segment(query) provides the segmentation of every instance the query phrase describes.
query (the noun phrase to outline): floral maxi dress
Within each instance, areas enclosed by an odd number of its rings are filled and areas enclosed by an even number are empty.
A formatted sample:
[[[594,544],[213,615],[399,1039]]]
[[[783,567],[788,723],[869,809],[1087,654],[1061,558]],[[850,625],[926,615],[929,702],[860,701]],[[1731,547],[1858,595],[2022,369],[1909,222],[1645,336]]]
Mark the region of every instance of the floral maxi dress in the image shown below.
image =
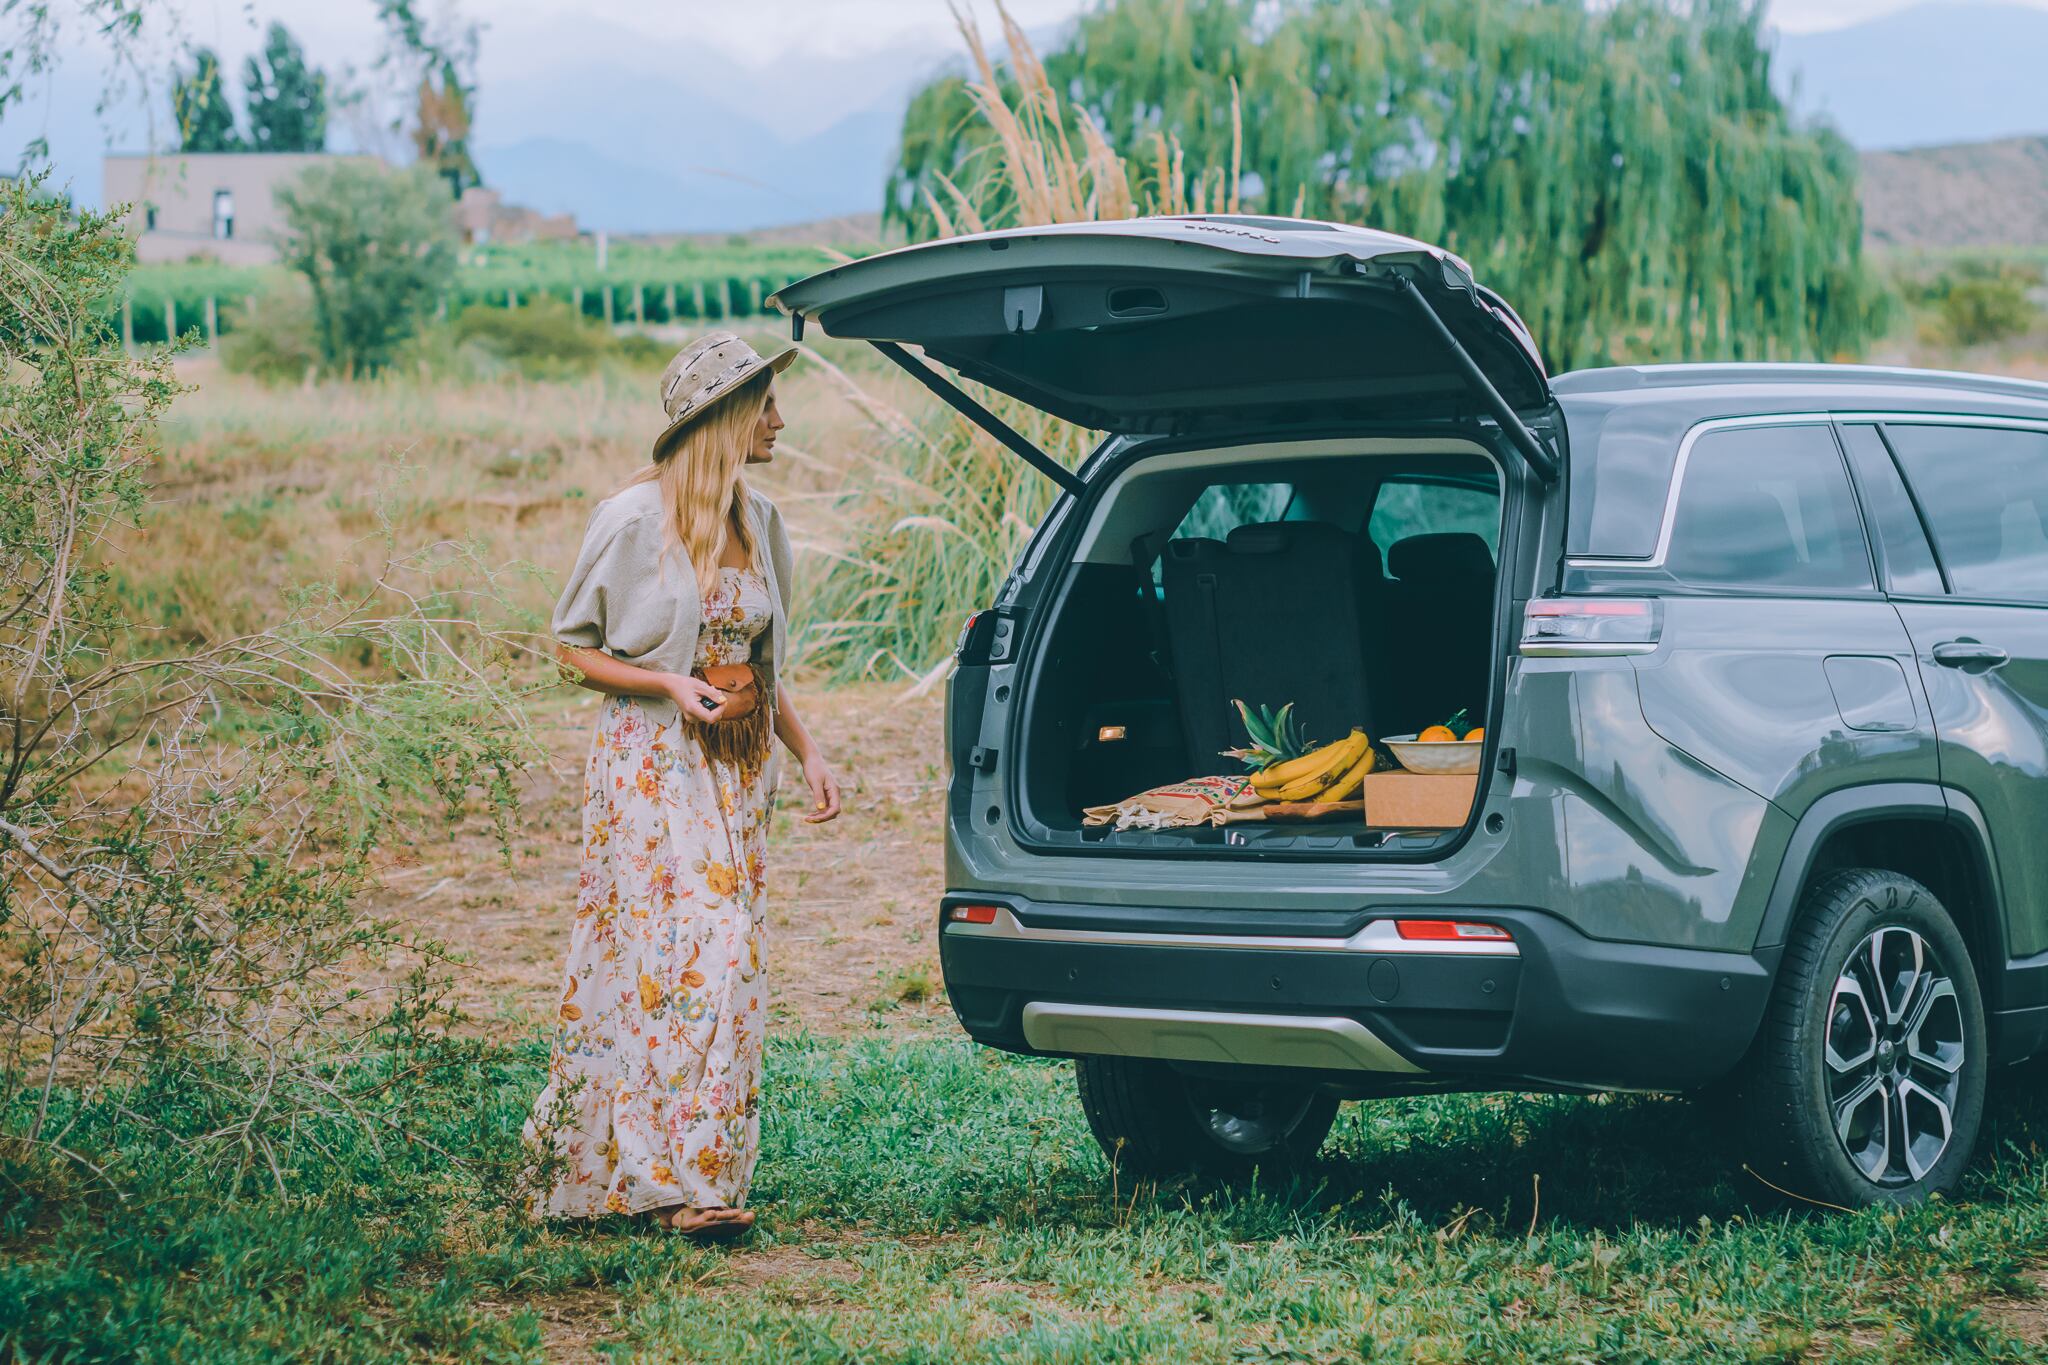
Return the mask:
[[[586,770],[583,851],[574,928],[546,1085],[525,1128],[528,1144],[543,1165],[534,1211],[545,1216],[587,1217],[676,1206],[740,1207],[758,1155],[758,1105],[765,1009],[763,877],[771,772],[745,772],[709,759],[670,701],[611,697],[602,705]],[[771,617],[767,583],[756,571],[727,569],[706,599],[696,665],[743,663]]]

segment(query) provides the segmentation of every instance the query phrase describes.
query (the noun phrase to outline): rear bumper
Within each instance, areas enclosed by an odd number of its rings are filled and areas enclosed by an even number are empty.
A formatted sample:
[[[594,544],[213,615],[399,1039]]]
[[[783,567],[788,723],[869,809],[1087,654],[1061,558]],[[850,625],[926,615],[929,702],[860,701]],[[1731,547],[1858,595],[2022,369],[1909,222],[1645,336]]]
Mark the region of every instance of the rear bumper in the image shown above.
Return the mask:
[[[1436,1085],[1683,1091],[1713,1081],[1734,1068],[1755,1035],[1769,992],[1776,957],[1592,940],[1551,915],[1531,910],[1431,908],[1430,914],[1499,923],[1514,935],[1511,952],[1469,943],[1437,946],[1397,940],[1386,915],[1368,911],[1318,924],[1278,915],[1252,932],[1253,916],[1230,914],[1194,934],[1168,929],[1196,916],[1143,908],[1049,905],[980,893],[947,897],[941,913],[941,961],[952,1006],[972,1038],[1003,1050],[1040,1055],[1110,1053],[1327,1072],[1364,1090]],[[983,926],[948,922],[943,909],[967,903],[1000,906],[999,923]]]

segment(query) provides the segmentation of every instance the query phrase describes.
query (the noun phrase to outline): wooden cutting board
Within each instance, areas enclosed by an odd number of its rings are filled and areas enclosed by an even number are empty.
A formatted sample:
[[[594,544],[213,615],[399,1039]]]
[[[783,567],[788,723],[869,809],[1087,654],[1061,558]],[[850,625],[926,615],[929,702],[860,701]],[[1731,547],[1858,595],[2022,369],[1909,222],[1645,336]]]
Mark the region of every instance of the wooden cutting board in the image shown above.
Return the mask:
[[[1349,815],[1362,818],[1364,810],[1363,799],[1338,802],[1275,802],[1229,812],[1229,823],[1250,820],[1278,820],[1299,821],[1323,819]]]

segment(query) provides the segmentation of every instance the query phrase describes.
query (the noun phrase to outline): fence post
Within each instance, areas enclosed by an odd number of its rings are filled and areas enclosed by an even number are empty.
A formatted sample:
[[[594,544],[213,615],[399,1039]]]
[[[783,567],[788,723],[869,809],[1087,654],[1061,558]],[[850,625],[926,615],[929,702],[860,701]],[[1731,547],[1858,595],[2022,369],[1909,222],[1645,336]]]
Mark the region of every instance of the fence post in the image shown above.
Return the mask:
[[[644,286],[636,282],[632,287],[632,298],[631,315],[635,324],[644,324]]]
[[[124,352],[132,353],[134,349],[132,310],[131,300],[124,296],[121,307],[121,335]]]
[[[730,276],[722,282],[723,308],[722,317],[729,320],[735,317],[735,303]]]
[[[217,302],[215,296],[209,295],[205,301],[204,319],[209,348],[217,346],[219,337]]]
[[[693,293],[694,317],[700,321],[707,317],[707,302],[706,291],[703,283],[700,279],[693,284]]]
[[[673,325],[677,320],[677,301],[675,285],[671,282],[665,286],[664,301],[666,320]]]
[[[614,321],[613,287],[608,284],[602,287],[602,297],[603,319],[606,325],[612,325]]]
[[[448,296],[444,294],[438,298],[435,316],[437,320],[446,320],[449,314]]]
[[[165,316],[166,340],[167,344],[175,343],[178,334],[176,323],[176,300],[167,296],[165,300]]]
[[[764,304],[765,298],[762,279],[756,277],[750,281],[751,308],[754,315],[761,315],[764,311]]]
[[[508,292],[508,310],[516,310],[520,305],[519,295],[516,289],[510,289]]]
[[[576,286],[573,291],[573,311],[580,316],[583,311],[584,292],[582,286]]]

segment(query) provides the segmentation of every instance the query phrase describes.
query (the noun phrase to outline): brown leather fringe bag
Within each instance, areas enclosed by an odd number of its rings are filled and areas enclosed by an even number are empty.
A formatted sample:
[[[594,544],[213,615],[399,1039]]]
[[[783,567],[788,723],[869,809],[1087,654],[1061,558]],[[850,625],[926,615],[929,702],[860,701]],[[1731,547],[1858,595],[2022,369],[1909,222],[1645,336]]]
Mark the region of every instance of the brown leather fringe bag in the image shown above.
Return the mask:
[[[762,769],[770,755],[773,737],[771,708],[763,704],[764,684],[760,669],[752,663],[707,666],[694,670],[694,675],[726,695],[730,710],[716,721],[705,721],[692,717],[693,728],[707,757],[739,769],[747,781]]]

